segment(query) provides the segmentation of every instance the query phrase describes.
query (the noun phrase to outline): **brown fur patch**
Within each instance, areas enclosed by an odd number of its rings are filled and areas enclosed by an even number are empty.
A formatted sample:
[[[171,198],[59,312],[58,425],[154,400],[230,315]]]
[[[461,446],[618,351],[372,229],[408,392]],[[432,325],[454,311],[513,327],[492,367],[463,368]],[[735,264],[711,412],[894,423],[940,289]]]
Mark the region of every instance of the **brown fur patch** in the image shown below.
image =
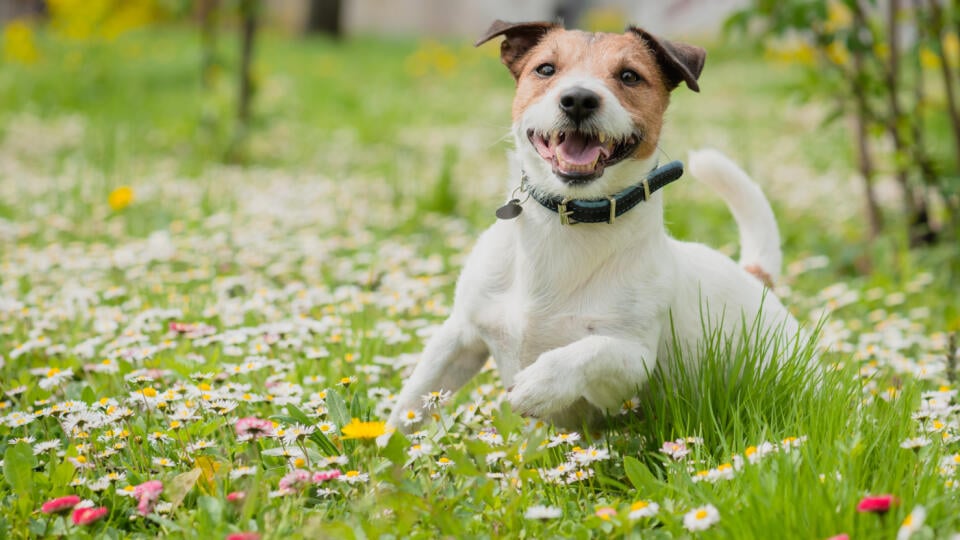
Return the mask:
[[[768,288],[772,289],[774,285],[773,281],[770,275],[766,272],[758,265],[748,265],[743,268],[748,272],[757,278]]]

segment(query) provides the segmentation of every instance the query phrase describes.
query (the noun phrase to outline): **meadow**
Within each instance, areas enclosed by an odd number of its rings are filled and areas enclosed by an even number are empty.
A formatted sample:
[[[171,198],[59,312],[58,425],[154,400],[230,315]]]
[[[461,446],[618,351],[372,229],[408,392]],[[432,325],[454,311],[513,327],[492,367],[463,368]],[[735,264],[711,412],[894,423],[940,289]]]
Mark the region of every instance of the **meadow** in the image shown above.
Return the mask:
[[[204,88],[196,33],[177,27],[134,31],[111,42],[77,44],[38,33],[38,59],[28,64],[6,63],[0,71],[0,481],[0,538],[583,538],[596,537],[663,538],[948,538],[960,532],[960,425],[957,413],[958,258],[954,244],[914,250],[895,232],[868,242],[845,124],[822,124],[827,109],[797,101],[794,89],[803,75],[740,43],[711,43],[700,94],[677,90],[661,146],[666,161],[700,146],[718,146],[744,165],[767,192],[780,222],[786,264],[776,292],[810,330],[816,342],[793,353],[777,373],[755,371],[742,343],[710,342],[700,372],[656,382],[599,430],[563,431],[511,413],[492,363],[466,389],[426,396],[433,419],[414,435],[386,434],[382,423],[431,330],[449,313],[456,272],[512,184],[506,157],[512,82],[492,47],[474,49],[467,43],[361,37],[341,42],[266,34],[258,45],[254,121],[241,129],[232,123],[234,60],[225,50],[222,71]],[[672,234],[736,253],[736,225],[719,199],[688,177],[667,188],[667,217]],[[820,391],[813,391],[801,366],[814,353],[822,365]],[[895,206],[894,190],[882,186],[884,204]]]

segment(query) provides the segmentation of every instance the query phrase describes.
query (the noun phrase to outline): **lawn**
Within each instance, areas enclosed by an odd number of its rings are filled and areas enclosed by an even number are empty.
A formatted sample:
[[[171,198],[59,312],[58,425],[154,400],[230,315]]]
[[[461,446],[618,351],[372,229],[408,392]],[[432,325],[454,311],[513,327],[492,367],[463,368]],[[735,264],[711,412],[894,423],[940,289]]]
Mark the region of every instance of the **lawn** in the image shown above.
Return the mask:
[[[785,275],[775,291],[814,334],[818,349],[797,351],[778,373],[752,372],[731,383],[728,369],[751,362],[738,343],[704,350],[703,372],[653,386],[599,431],[564,432],[511,414],[492,364],[466,388],[451,396],[434,396],[433,421],[411,436],[376,436],[401,385],[433,328],[449,313],[456,275],[476,236],[489,224],[511,181],[506,156],[512,82],[491,47],[475,50],[468,43],[361,38],[340,42],[267,34],[257,46],[255,119],[240,138],[232,121],[235,62],[224,42],[223,68],[207,90],[200,85],[197,36],[177,27],[129,33],[110,43],[71,43],[40,33],[38,62],[0,69],[0,354],[1,537],[123,538],[128,537],[217,538],[248,531],[269,538],[491,537],[782,538],[894,538],[901,529],[917,528],[915,538],[949,537],[960,530],[960,427],[954,402],[958,388],[952,332],[960,331],[956,246],[911,251],[896,233],[867,243],[848,136],[842,122],[823,126],[824,108],[797,102],[793,90],[803,76],[740,44],[711,44],[699,95],[680,88],[674,97],[662,146],[665,161],[705,144],[722,148],[752,172],[775,206],[784,240]],[[736,225],[719,199],[687,177],[665,190],[671,233],[736,253]],[[823,366],[822,390],[811,390],[798,366],[813,353]],[[885,512],[857,511],[865,496],[894,495]],[[44,503],[73,494],[83,501],[65,500],[59,512]]]

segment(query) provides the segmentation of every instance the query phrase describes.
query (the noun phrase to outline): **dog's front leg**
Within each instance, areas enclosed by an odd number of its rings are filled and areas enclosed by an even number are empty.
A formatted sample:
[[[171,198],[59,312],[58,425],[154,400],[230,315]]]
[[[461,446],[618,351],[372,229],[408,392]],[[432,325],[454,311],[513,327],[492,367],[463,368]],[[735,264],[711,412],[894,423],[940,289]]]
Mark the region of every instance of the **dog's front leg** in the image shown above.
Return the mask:
[[[517,374],[513,386],[508,395],[508,399],[516,413],[543,418],[564,411],[581,397],[604,412],[618,410],[623,401],[635,395],[655,366],[658,341],[654,335],[649,339],[625,338],[591,335],[565,346],[545,352],[532,364]]]
[[[489,355],[488,349],[471,326],[456,316],[451,316],[429,340],[416,367],[404,386],[398,398],[396,406],[387,423],[404,431],[411,431],[420,422],[414,422],[407,416],[412,410],[415,414],[423,409],[422,397],[433,391],[456,391],[480,370]]]

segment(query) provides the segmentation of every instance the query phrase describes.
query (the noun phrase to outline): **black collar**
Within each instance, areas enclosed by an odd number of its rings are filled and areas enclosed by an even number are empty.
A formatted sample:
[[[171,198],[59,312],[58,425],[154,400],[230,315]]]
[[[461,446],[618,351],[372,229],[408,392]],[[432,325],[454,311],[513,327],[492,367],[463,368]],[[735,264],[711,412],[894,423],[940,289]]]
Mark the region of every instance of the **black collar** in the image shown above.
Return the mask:
[[[683,173],[683,164],[679,161],[672,161],[649,172],[644,180],[625,189],[605,199],[588,200],[572,199],[556,196],[546,196],[532,189],[531,196],[544,207],[559,214],[561,224],[566,225],[578,223],[614,223],[615,219],[650,197],[652,193],[680,178]]]

